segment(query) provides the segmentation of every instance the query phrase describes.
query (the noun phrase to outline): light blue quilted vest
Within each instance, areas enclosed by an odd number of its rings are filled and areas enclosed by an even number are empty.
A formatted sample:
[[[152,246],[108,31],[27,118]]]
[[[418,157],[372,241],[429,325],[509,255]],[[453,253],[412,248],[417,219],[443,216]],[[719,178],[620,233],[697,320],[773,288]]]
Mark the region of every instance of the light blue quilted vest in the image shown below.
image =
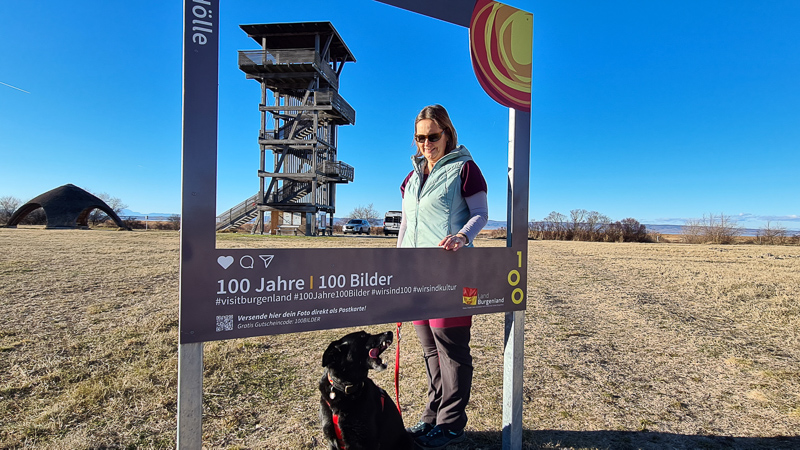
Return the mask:
[[[436,247],[445,236],[457,233],[469,220],[469,209],[461,193],[461,169],[466,162],[473,159],[465,147],[459,146],[436,162],[420,191],[420,185],[427,162],[424,158],[412,156],[412,162],[414,166],[414,173],[409,179],[404,190],[403,208],[406,213],[407,225],[401,247]]]

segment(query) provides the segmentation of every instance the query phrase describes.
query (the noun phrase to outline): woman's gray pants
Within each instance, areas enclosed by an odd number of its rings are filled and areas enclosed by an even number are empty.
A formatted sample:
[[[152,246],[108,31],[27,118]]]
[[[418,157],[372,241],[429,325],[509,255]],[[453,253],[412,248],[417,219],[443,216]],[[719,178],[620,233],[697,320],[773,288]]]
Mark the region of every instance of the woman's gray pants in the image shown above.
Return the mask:
[[[465,428],[467,421],[466,409],[470,396],[473,372],[472,358],[470,352],[470,326],[435,328],[428,325],[414,325],[423,350],[428,379],[428,402],[420,420],[436,425],[442,425],[457,433]]]

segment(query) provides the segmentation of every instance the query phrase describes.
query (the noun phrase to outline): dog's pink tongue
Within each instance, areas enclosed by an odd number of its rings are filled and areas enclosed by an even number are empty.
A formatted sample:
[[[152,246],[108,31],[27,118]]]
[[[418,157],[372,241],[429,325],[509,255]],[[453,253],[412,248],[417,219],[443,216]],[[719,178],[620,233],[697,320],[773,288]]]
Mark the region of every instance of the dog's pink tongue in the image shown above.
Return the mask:
[[[372,348],[369,352],[369,357],[375,359],[377,359],[379,355],[379,350],[376,348]]]

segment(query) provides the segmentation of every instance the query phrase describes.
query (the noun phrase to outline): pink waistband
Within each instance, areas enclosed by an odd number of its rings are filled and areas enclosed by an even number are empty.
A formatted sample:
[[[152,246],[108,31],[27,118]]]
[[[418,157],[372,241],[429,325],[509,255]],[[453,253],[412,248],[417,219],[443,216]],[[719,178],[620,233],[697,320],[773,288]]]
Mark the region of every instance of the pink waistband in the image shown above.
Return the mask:
[[[413,325],[428,325],[434,328],[443,328],[463,326],[471,326],[472,322],[472,316],[464,316],[460,317],[447,318],[435,319],[423,320],[417,321],[413,321]]]

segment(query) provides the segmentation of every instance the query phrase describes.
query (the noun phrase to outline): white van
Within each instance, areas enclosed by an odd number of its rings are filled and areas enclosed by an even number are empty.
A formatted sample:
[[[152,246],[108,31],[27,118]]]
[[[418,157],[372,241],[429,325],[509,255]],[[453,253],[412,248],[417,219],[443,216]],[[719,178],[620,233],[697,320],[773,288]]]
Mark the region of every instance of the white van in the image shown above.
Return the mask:
[[[388,236],[390,234],[399,234],[400,224],[401,224],[402,212],[400,211],[388,211],[385,215],[383,230],[384,234]]]

